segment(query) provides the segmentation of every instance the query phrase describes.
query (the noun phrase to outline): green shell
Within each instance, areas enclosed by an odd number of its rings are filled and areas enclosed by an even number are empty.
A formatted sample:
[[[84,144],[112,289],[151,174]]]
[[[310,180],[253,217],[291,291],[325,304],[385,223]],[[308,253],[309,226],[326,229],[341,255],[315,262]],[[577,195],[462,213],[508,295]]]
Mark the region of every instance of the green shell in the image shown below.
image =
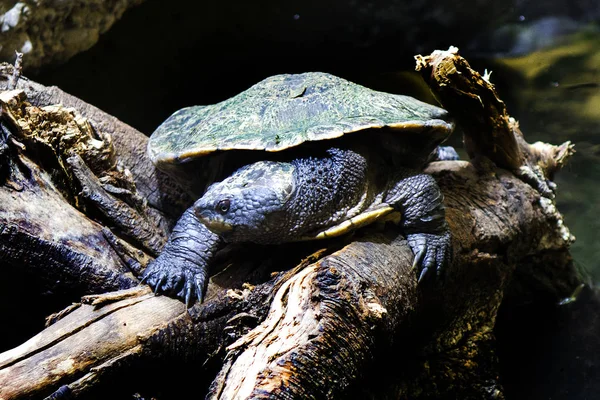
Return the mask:
[[[410,97],[375,91],[329,74],[313,72],[294,75],[278,75],[267,78],[234,97],[213,105],[188,107],[174,113],[151,136],[148,147],[150,158],[156,163],[179,163],[214,152],[234,149],[280,151],[308,141],[315,141],[340,137],[345,134],[371,128],[391,127],[399,130],[422,131],[426,134],[440,136],[439,143],[449,135],[453,127],[445,110],[422,102]]]

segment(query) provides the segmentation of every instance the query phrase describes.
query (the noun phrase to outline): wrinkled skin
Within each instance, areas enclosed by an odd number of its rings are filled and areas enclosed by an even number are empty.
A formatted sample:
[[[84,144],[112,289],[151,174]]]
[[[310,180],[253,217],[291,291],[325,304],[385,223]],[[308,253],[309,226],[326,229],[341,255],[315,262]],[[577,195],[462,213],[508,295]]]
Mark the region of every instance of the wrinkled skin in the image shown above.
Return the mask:
[[[389,164],[382,161],[381,152],[356,146],[329,148],[310,156],[297,157],[288,161],[262,161],[242,167],[226,179],[210,186],[204,195],[189,208],[177,223],[165,248],[156,260],[149,265],[142,279],[158,292],[181,298],[190,306],[196,299],[203,300],[211,257],[225,242],[247,242],[274,244],[311,238],[320,232],[375,209],[389,205],[401,213],[401,227],[415,256],[414,265],[419,269],[419,281],[434,269],[439,276],[451,260],[450,233],[445,218],[442,194],[431,176],[396,165],[390,171]],[[456,152],[437,152],[444,158],[455,158]]]

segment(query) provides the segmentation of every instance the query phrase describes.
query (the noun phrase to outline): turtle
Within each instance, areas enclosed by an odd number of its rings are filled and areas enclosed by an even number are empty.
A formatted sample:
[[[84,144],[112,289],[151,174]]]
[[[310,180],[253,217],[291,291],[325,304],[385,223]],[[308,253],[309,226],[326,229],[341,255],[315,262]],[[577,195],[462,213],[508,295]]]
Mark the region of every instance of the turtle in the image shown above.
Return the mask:
[[[451,234],[446,220],[442,194],[433,177],[423,172],[423,166],[433,159],[455,159],[457,155],[451,147],[440,146],[454,130],[454,123],[446,110],[407,96],[376,91],[322,71],[271,76],[233,97],[213,105],[187,107],[175,112],[155,130],[149,139],[147,152],[153,163],[160,169],[170,173],[188,185],[200,197],[183,214],[175,225],[162,251],[147,267],[141,278],[157,292],[180,298],[189,307],[204,297],[210,261],[223,244],[235,242],[274,244],[303,240],[326,239],[342,235],[377,221],[396,220],[415,255],[414,262],[420,281],[429,275],[441,275],[451,260]]]

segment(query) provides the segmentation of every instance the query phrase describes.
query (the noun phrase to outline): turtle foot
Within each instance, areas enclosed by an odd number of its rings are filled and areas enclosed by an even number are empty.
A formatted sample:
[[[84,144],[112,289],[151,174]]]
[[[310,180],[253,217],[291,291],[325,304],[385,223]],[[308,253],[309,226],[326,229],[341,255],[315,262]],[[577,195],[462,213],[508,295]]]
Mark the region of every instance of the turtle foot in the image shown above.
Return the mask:
[[[142,276],[141,282],[147,284],[154,290],[155,294],[163,294],[183,300],[188,308],[192,306],[197,298],[198,302],[202,302],[205,292],[207,274],[206,270],[195,265],[194,266],[177,264],[177,260],[159,256],[156,260],[149,264]]]
[[[554,199],[557,185],[553,182],[546,178],[542,170],[539,166],[535,166],[531,167],[527,165],[523,165],[516,171],[516,175],[522,180],[530,185],[538,191],[542,196],[550,199]]]
[[[438,146],[432,153],[429,158],[428,162],[439,161],[455,161],[460,159],[458,152],[451,146]]]
[[[442,278],[447,266],[450,264],[452,256],[451,241],[450,231],[447,231],[440,234],[424,233],[409,234],[407,237],[408,243],[414,254],[413,268],[417,268],[419,272],[419,277],[418,281],[421,282],[434,271],[438,278]]]

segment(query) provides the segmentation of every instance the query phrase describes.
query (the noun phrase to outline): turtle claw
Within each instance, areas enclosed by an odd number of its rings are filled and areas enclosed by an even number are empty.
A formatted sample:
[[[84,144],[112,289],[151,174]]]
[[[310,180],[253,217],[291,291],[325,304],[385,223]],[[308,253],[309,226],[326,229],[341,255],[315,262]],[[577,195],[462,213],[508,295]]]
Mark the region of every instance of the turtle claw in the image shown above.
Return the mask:
[[[450,233],[447,231],[440,234],[420,233],[407,235],[408,243],[415,255],[413,262],[413,268],[420,270],[418,281],[420,284],[430,273],[434,269],[438,278],[443,277],[446,267],[450,264],[451,256],[451,248]]]
[[[191,306],[192,307],[194,301],[193,297],[193,293],[190,282],[186,282],[185,289],[185,301],[186,307],[188,310]]]
[[[149,277],[149,275],[143,275],[141,279],[140,280],[139,285],[146,284]]]
[[[155,287],[154,288],[154,294],[156,295],[160,294],[160,288],[162,288],[168,280],[168,276],[166,275],[161,275],[158,277],[158,281]]]
[[[426,253],[426,249],[424,244],[419,246],[418,245],[419,249],[417,253],[416,251],[415,253],[412,266],[412,270],[416,269],[421,262]]]
[[[163,260],[160,256],[150,264],[149,264],[142,277],[141,281],[147,284],[153,289],[155,294],[166,294],[180,299],[185,302],[187,308],[190,308],[196,300],[202,301],[204,284],[206,275],[204,270],[196,266],[183,265],[179,265],[172,260]]]
[[[205,290],[204,291],[205,283],[205,279],[204,275],[197,274],[195,277],[195,287],[196,295],[198,299],[199,302],[203,302],[204,298]]]
[[[183,290],[176,296],[185,301],[186,306],[188,309],[192,307],[196,299],[201,303],[204,301],[205,274],[201,272],[195,273],[191,271],[190,272],[186,271],[185,274],[185,284]]]

